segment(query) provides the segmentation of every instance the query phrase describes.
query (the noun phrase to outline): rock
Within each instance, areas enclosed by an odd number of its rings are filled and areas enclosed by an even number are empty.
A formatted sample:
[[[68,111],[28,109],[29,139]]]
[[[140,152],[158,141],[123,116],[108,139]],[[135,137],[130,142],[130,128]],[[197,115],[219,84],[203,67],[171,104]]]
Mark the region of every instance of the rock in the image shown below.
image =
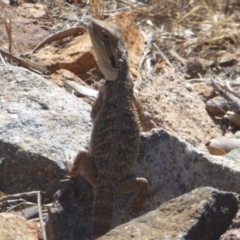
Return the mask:
[[[55,194],[53,206],[49,208],[49,215],[46,224],[47,240],[63,240],[67,239],[76,240],[81,239],[85,240],[90,239],[91,229],[91,208],[93,199],[91,186],[89,185],[83,177],[77,177],[72,179],[68,182],[63,185],[62,189]]]
[[[124,194],[116,197],[115,206],[115,210],[113,215],[112,228],[131,220],[157,208],[161,204],[199,187],[209,186],[226,191],[240,192],[240,164],[223,157],[215,156],[211,156],[210,154],[201,152],[188,143],[167,132],[162,129],[157,129],[149,133],[142,133],[141,141],[140,152],[137,164],[128,177],[132,176],[145,177],[149,182],[148,194],[156,193],[143,204],[141,211],[136,214],[132,215],[127,211],[127,203],[131,195]],[[91,187],[82,176],[70,180],[58,193],[55,198],[54,206],[50,210],[50,214],[47,225],[50,240],[71,239],[89,239],[91,232],[91,216],[92,194]],[[56,235],[50,234],[51,232]]]
[[[0,239],[3,240],[40,240],[39,235],[38,224],[34,222],[27,221],[25,218],[11,214],[12,213],[0,213]]]
[[[234,161],[240,163],[240,147],[238,148],[233,150],[228,153],[224,156],[226,158]]]
[[[186,83],[185,86],[188,91],[192,92],[193,88],[192,84],[190,83]]]
[[[234,149],[240,148],[240,139],[234,138],[222,137],[218,137],[220,138],[211,139],[209,143],[208,144],[209,146],[219,148],[225,151],[225,152],[229,152]]]
[[[223,116],[225,112],[227,112],[229,110],[229,106],[228,103],[226,99],[220,96],[218,96],[214,98],[207,101],[206,104],[206,108],[211,115],[216,116]]]
[[[239,139],[240,139],[240,131],[238,131],[235,133],[235,137]]]
[[[59,180],[64,178],[65,167],[63,161],[67,155],[76,155],[79,149],[83,145],[87,145],[87,138],[91,129],[90,110],[90,105],[72,95],[36,74],[22,68],[9,66],[0,66],[0,73],[1,77],[0,86],[0,178],[0,190],[6,194],[37,190],[41,190],[45,192],[43,198],[47,201],[51,200],[53,195],[60,186]]]
[[[232,222],[231,226],[229,228],[226,233],[223,234],[220,238],[220,240],[240,240],[240,210],[238,210],[238,211]]]
[[[155,210],[148,213],[140,217],[122,225],[112,230],[98,240],[114,240],[147,239],[156,239],[167,240],[171,239],[208,240],[218,240],[221,234],[227,229],[236,213],[238,208],[238,202],[235,194],[226,192],[222,192],[213,188],[206,187],[202,188],[199,188],[163,204]]]
[[[142,104],[143,110],[144,111],[149,113],[149,117],[148,121],[143,120],[143,131],[148,131],[152,129],[152,126],[163,128],[173,133],[194,145],[195,147],[200,143],[205,143],[215,137],[222,136],[222,132],[219,127],[216,126],[206,109],[205,103],[196,92],[196,90],[189,92],[185,86],[186,82],[180,77],[170,71],[167,66],[166,66],[161,69],[162,73],[157,76],[151,83],[140,91],[138,96]]]

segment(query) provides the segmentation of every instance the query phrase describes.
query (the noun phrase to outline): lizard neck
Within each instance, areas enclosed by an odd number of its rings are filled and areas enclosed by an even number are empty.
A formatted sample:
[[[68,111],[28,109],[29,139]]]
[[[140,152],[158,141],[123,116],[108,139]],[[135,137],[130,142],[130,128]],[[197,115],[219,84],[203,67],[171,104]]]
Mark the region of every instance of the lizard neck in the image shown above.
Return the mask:
[[[123,57],[119,59],[118,70],[118,78],[114,81],[106,81],[106,86],[107,90],[106,99],[109,104],[114,104],[116,100],[120,100],[123,104],[125,102],[129,102],[128,100],[133,97],[133,83],[130,76],[129,71],[129,65],[127,60],[126,57]]]

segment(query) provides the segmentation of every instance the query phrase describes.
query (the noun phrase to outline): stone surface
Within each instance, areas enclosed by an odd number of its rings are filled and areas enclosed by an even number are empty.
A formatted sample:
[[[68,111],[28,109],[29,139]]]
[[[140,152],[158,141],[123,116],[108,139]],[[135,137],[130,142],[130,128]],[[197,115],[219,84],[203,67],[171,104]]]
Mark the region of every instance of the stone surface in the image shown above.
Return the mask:
[[[196,146],[200,143],[206,143],[212,138],[222,136],[222,132],[215,124],[208,114],[206,110],[205,104],[195,91],[189,92],[185,87],[186,82],[180,76],[176,76],[176,74],[171,72],[167,66],[163,66],[162,69],[163,73],[159,74],[150,84],[142,89],[139,95],[144,111],[149,113],[149,122],[144,121],[143,131],[148,131],[154,127],[162,127],[167,130],[178,135],[180,137]]]
[[[240,210],[238,210],[238,211],[232,222],[231,226],[229,228],[220,238],[220,240],[240,240]]]
[[[234,134],[236,138],[240,138],[240,131],[238,131]]]
[[[0,213],[0,240],[39,240],[39,233],[38,224],[34,222],[27,221],[25,218],[11,214],[12,213]]]
[[[231,151],[224,156],[226,158],[237,162],[240,163],[240,148],[236,148],[238,149],[235,149]]]
[[[98,240],[120,240],[140,239],[142,240],[149,239],[170,240],[168,239],[201,240],[218,240],[221,234],[227,229],[230,224],[232,219],[237,211],[238,205],[237,197],[232,193],[217,191],[219,190],[207,187],[203,188],[199,188],[163,204],[155,210],[148,213],[140,217],[118,227],[109,232]]]
[[[91,106],[72,95],[36,74],[22,68],[6,66],[0,68],[1,81],[0,82],[0,183],[0,191],[4,192],[7,194],[26,191],[41,190],[45,192],[44,198],[50,200],[57,189],[60,187],[59,180],[64,178],[65,165],[61,162],[66,158],[66,155],[76,155],[80,147],[87,144],[87,137],[91,129],[90,112]]]
[[[239,163],[223,157],[211,156],[210,154],[201,152],[188,143],[165,131],[157,129],[149,133],[143,133],[141,139],[140,153],[137,164],[129,176],[140,176],[146,178],[149,182],[149,194],[156,193],[144,203],[140,212],[133,215],[128,212],[127,207],[127,203],[132,195],[121,195],[116,198],[112,227],[125,223],[136,217],[140,216],[150,211],[155,209],[161,204],[199,187],[210,186],[222,190],[240,193],[240,168]],[[55,198],[55,205],[50,211],[50,218],[48,222],[48,231],[55,233],[54,237],[49,239],[60,240],[63,235],[67,239],[77,239],[77,236],[81,236],[80,240],[89,238],[91,231],[91,215],[92,193],[91,188],[84,178],[78,177],[65,184],[65,185]]]

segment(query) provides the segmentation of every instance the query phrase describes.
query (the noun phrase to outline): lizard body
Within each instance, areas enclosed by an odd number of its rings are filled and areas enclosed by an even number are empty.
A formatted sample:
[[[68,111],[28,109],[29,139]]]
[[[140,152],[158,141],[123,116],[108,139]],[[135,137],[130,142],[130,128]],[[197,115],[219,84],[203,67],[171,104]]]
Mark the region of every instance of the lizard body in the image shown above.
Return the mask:
[[[115,196],[120,193],[127,193],[136,192],[129,207],[132,212],[137,211],[143,202],[147,191],[148,183],[146,179],[137,177],[125,180],[125,176],[130,172],[136,163],[139,151],[140,135],[140,126],[136,101],[133,91],[133,83],[129,73],[128,56],[124,41],[122,37],[121,32],[117,27],[109,25],[99,20],[92,20],[88,29],[93,46],[97,56],[98,64],[106,79],[105,83],[100,90],[98,98],[94,104],[91,116],[94,123],[91,135],[90,145],[88,151],[80,151],[75,160],[71,175],[75,175],[81,172],[86,178],[93,188],[94,199],[92,209],[93,228],[92,239],[96,239],[108,231],[111,226]]]

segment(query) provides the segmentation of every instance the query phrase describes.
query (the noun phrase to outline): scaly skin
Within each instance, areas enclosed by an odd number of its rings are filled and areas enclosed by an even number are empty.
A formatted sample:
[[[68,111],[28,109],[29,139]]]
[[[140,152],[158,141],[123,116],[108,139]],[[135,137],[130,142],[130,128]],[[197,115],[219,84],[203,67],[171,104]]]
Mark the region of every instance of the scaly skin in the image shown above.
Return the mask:
[[[123,179],[131,171],[135,164],[139,153],[140,133],[140,128],[139,119],[136,108],[136,103],[133,92],[133,83],[129,74],[129,68],[127,56],[127,51],[120,31],[117,27],[111,26],[99,20],[93,20],[90,24],[88,28],[92,43],[97,56],[98,64],[106,79],[106,81],[100,92],[92,111],[92,117],[94,124],[91,136],[89,151],[81,151],[76,158],[74,164],[71,175],[75,175],[81,172],[91,184],[93,188],[94,198],[92,209],[93,221],[93,228],[92,239],[96,239],[108,231],[111,226],[115,196],[119,193],[125,193],[136,192],[132,202],[129,207],[132,212],[137,211],[143,202],[147,191],[148,183],[146,179],[142,178]]]

